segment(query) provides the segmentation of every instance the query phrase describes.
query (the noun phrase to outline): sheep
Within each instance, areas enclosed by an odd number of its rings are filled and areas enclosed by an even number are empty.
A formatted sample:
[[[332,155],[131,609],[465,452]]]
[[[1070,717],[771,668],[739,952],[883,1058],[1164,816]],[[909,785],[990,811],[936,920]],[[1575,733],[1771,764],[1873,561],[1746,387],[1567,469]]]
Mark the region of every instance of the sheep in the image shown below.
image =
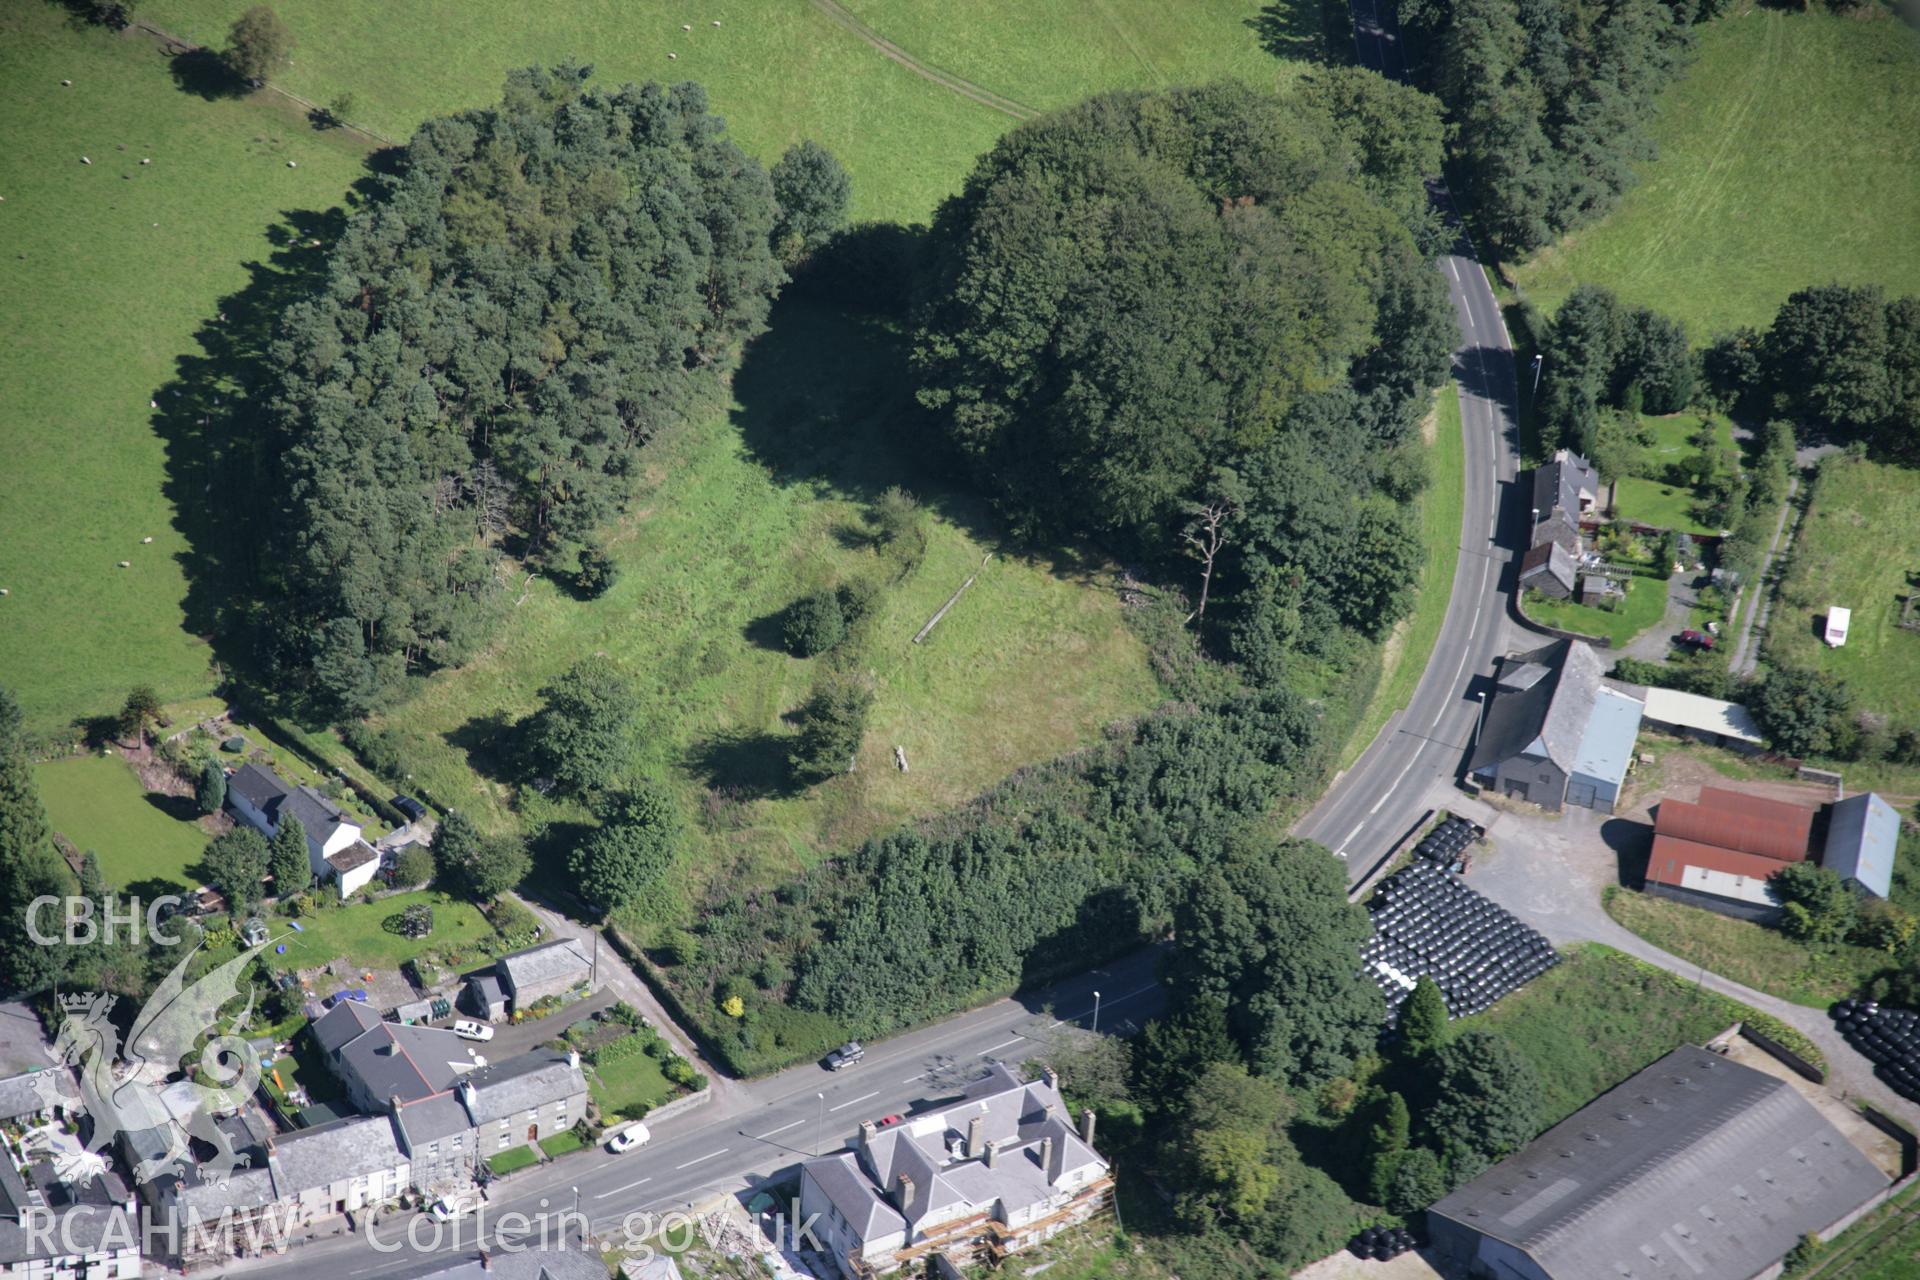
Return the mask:
[[[118,561],[118,567],[125,569],[131,567],[131,561],[126,560]]]
[[[81,164],[91,166],[93,162],[91,161],[90,157],[84,155],[80,157]]]
[[[153,537],[150,535],[142,538],[142,544],[146,545],[150,544],[154,541]]]
[[[672,52],[668,52],[667,57],[671,60],[677,60],[677,53]]]
[[[293,169],[297,168],[297,163],[291,159],[287,161],[287,166],[289,169]]]

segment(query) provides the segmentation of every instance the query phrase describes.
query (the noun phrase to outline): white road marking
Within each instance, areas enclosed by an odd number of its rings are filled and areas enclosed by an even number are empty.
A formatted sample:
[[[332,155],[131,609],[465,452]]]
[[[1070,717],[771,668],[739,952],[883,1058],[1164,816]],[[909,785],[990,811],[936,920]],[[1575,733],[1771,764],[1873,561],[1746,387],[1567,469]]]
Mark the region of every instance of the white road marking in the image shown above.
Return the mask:
[[[1337,856],[1344,856],[1346,848],[1352,841],[1366,826],[1366,820],[1361,821],[1335,851]]]
[[[683,1170],[701,1162],[715,1157],[726,1152],[727,1148],[721,1148],[681,1165],[676,1166],[676,1170]]]
[[[652,1181],[651,1177],[640,1179],[636,1181],[593,1196],[594,1200],[603,1199],[633,1189]]]
[[[827,1109],[830,1112],[836,1112],[872,1098],[878,1096],[878,1090],[847,1101]]]
[[[982,1051],[982,1056],[998,1051],[998,1050],[1018,1043],[1027,1037],[1022,1036],[1017,1036],[1013,1038]]]
[[[790,1129],[804,1123],[804,1118],[790,1123],[762,1134],[756,1136],[756,1140],[763,1140]]]
[[[910,1084],[915,1083],[923,1079],[929,1073],[924,1072],[908,1077],[900,1082],[903,1084]]]
[[[1447,266],[1450,274],[1456,283],[1460,282],[1460,277],[1453,259],[1449,258],[1447,262]]]

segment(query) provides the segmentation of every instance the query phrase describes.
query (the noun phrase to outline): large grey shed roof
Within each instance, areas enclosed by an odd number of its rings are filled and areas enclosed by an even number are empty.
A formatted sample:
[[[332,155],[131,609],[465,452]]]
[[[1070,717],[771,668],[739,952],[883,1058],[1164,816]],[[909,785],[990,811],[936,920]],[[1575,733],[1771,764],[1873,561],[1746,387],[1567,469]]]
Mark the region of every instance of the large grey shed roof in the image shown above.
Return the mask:
[[[1865,793],[1839,801],[1831,807],[1828,831],[1821,864],[1884,899],[1889,896],[1900,831],[1899,814],[1876,793]]]
[[[1604,686],[1598,689],[1572,772],[1610,782],[1617,786],[1624,778],[1631,761],[1644,709],[1640,701],[1622,692]]]
[[[1786,1082],[1692,1046],[1684,1046],[1628,1079],[1484,1174],[1439,1201],[1428,1214],[1522,1249],[1553,1280],[1746,1280],[1779,1260],[1804,1233],[1823,1230],[1887,1185],[1888,1179]]]
[[[498,963],[503,978],[510,987],[516,990],[561,977],[584,981],[591,966],[591,960],[577,939],[560,939],[501,957]]]

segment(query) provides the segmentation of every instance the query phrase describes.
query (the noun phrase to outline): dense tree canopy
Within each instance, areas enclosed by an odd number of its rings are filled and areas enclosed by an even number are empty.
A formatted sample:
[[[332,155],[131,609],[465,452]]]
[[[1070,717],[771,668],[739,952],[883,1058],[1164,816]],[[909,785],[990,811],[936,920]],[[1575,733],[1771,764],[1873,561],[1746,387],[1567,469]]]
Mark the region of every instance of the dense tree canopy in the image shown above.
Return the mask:
[[[312,879],[312,868],[305,829],[299,819],[291,814],[284,814],[269,845],[266,871],[273,876],[275,896],[283,898],[304,890]]]
[[[269,869],[269,848],[266,840],[251,827],[240,826],[217,837],[208,845],[202,860],[207,880],[225,896],[236,910],[245,909],[262,897],[261,883]]]
[[[498,562],[507,546],[571,576],[590,540],[623,503],[636,450],[717,384],[745,339],[762,327],[782,273],[768,246],[776,212],[768,174],[727,140],[697,84],[588,89],[586,67],[570,66],[514,72],[499,105],[426,122],[413,136],[400,167],[334,245],[321,289],[286,312],[273,358],[284,372],[275,402],[278,435],[267,465],[280,468],[270,651],[287,685],[324,711],[365,712],[409,670],[462,660],[484,633],[500,590]]]
[[[1666,415],[1686,408],[1695,395],[1696,371],[1685,326],[1648,309],[1625,307],[1608,289],[1585,284],[1576,287],[1556,313],[1543,343],[1539,411],[1544,440],[1591,455],[1599,451],[1606,409],[1625,409],[1630,418],[1640,411]]]
[[[1255,847],[1197,878],[1175,921],[1175,954],[1169,975],[1181,996],[1205,998],[1223,1005],[1247,1059],[1257,1071],[1294,1083],[1315,1083],[1341,1073],[1377,1035],[1384,1013],[1378,988],[1358,969],[1353,957],[1372,929],[1365,909],[1344,902],[1344,868],[1317,843],[1290,841],[1271,847]]]
[[[789,148],[769,171],[777,212],[771,240],[777,254],[789,265],[797,264],[847,225],[852,180],[829,150],[809,138]]]
[[[591,657],[578,662],[540,691],[545,706],[528,721],[525,736],[530,767],[552,780],[559,789],[576,794],[594,793],[614,786],[632,748],[631,734],[641,703],[631,683],[607,658]]]
[[[604,819],[602,826],[576,847],[569,862],[579,889],[588,901],[609,908],[624,907],[655,888],[673,864],[682,826],[672,794],[660,784],[648,782],[621,797]]]
[[[1469,1030],[1443,1046],[1434,1057],[1434,1098],[1423,1119],[1432,1146],[1445,1154],[1456,1184],[1529,1141],[1540,1128],[1542,1085],[1532,1065],[1502,1036],[1484,1029]]]
[[[1016,521],[1035,530],[1092,532],[1161,553],[1182,509],[1214,472],[1283,435],[1289,409],[1306,394],[1342,386],[1359,364],[1380,382],[1429,387],[1442,375],[1452,327],[1433,273],[1423,270],[1406,219],[1417,214],[1417,177],[1438,167],[1438,117],[1431,99],[1374,82],[1370,72],[1338,72],[1286,98],[1233,84],[1101,96],[1006,134],[934,220],[931,271],[915,347],[924,403],[935,409],[974,468]],[[1377,130],[1390,120],[1400,135],[1391,145]]]
[[[1654,148],[1646,131],[1657,93],[1678,72],[1689,41],[1688,25],[1700,16],[1695,5],[1657,0],[1602,0],[1597,5],[1558,0],[1413,0],[1401,8],[1403,24],[1430,56],[1433,83],[1456,125],[1455,146],[1495,240],[1510,250],[1527,251],[1602,216],[1634,179],[1633,162],[1652,158]]]
[[[35,785],[21,710],[11,691],[0,685],[0,890],[11,909],[0,911],[0,983],[10,992],[32,993],[50,984],[59,968],[60,949],[40,946],[26,932],[26,905],[39,895],[65,892],[64,875],[51,846],[51,831]]]

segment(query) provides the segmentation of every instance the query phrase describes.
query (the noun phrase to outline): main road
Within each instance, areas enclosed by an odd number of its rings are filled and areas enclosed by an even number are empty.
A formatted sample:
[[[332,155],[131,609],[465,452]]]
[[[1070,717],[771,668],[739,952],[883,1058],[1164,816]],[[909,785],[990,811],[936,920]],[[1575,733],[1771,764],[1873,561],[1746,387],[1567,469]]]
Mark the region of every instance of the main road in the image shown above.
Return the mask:
[[[1517,476],[1517,382],[1511,342],[1494,295],[1443,184],[1434,183],[1434,199],[1456,235],[1452,250],[1437,261],[1448,285],[1460,335],[1453,362],[1465,451],[1463,515],[1456,571],[1443,625],[1421,678],[1408,703],[1296,827],[1297,833],[1321,842],[1347,861],[1350,877],[1358,879],[1422,817],[1432,785],[1458,776],[1473,735],[1492,660],[1506,648],[1512,565],[1502,546],[1516,545],[1502,521],[1511,508],[1505,499]],[[1363,64],[1399,80],[1407,75],[1396,25],[1375,0],[1351,0],[1357,52]]]

